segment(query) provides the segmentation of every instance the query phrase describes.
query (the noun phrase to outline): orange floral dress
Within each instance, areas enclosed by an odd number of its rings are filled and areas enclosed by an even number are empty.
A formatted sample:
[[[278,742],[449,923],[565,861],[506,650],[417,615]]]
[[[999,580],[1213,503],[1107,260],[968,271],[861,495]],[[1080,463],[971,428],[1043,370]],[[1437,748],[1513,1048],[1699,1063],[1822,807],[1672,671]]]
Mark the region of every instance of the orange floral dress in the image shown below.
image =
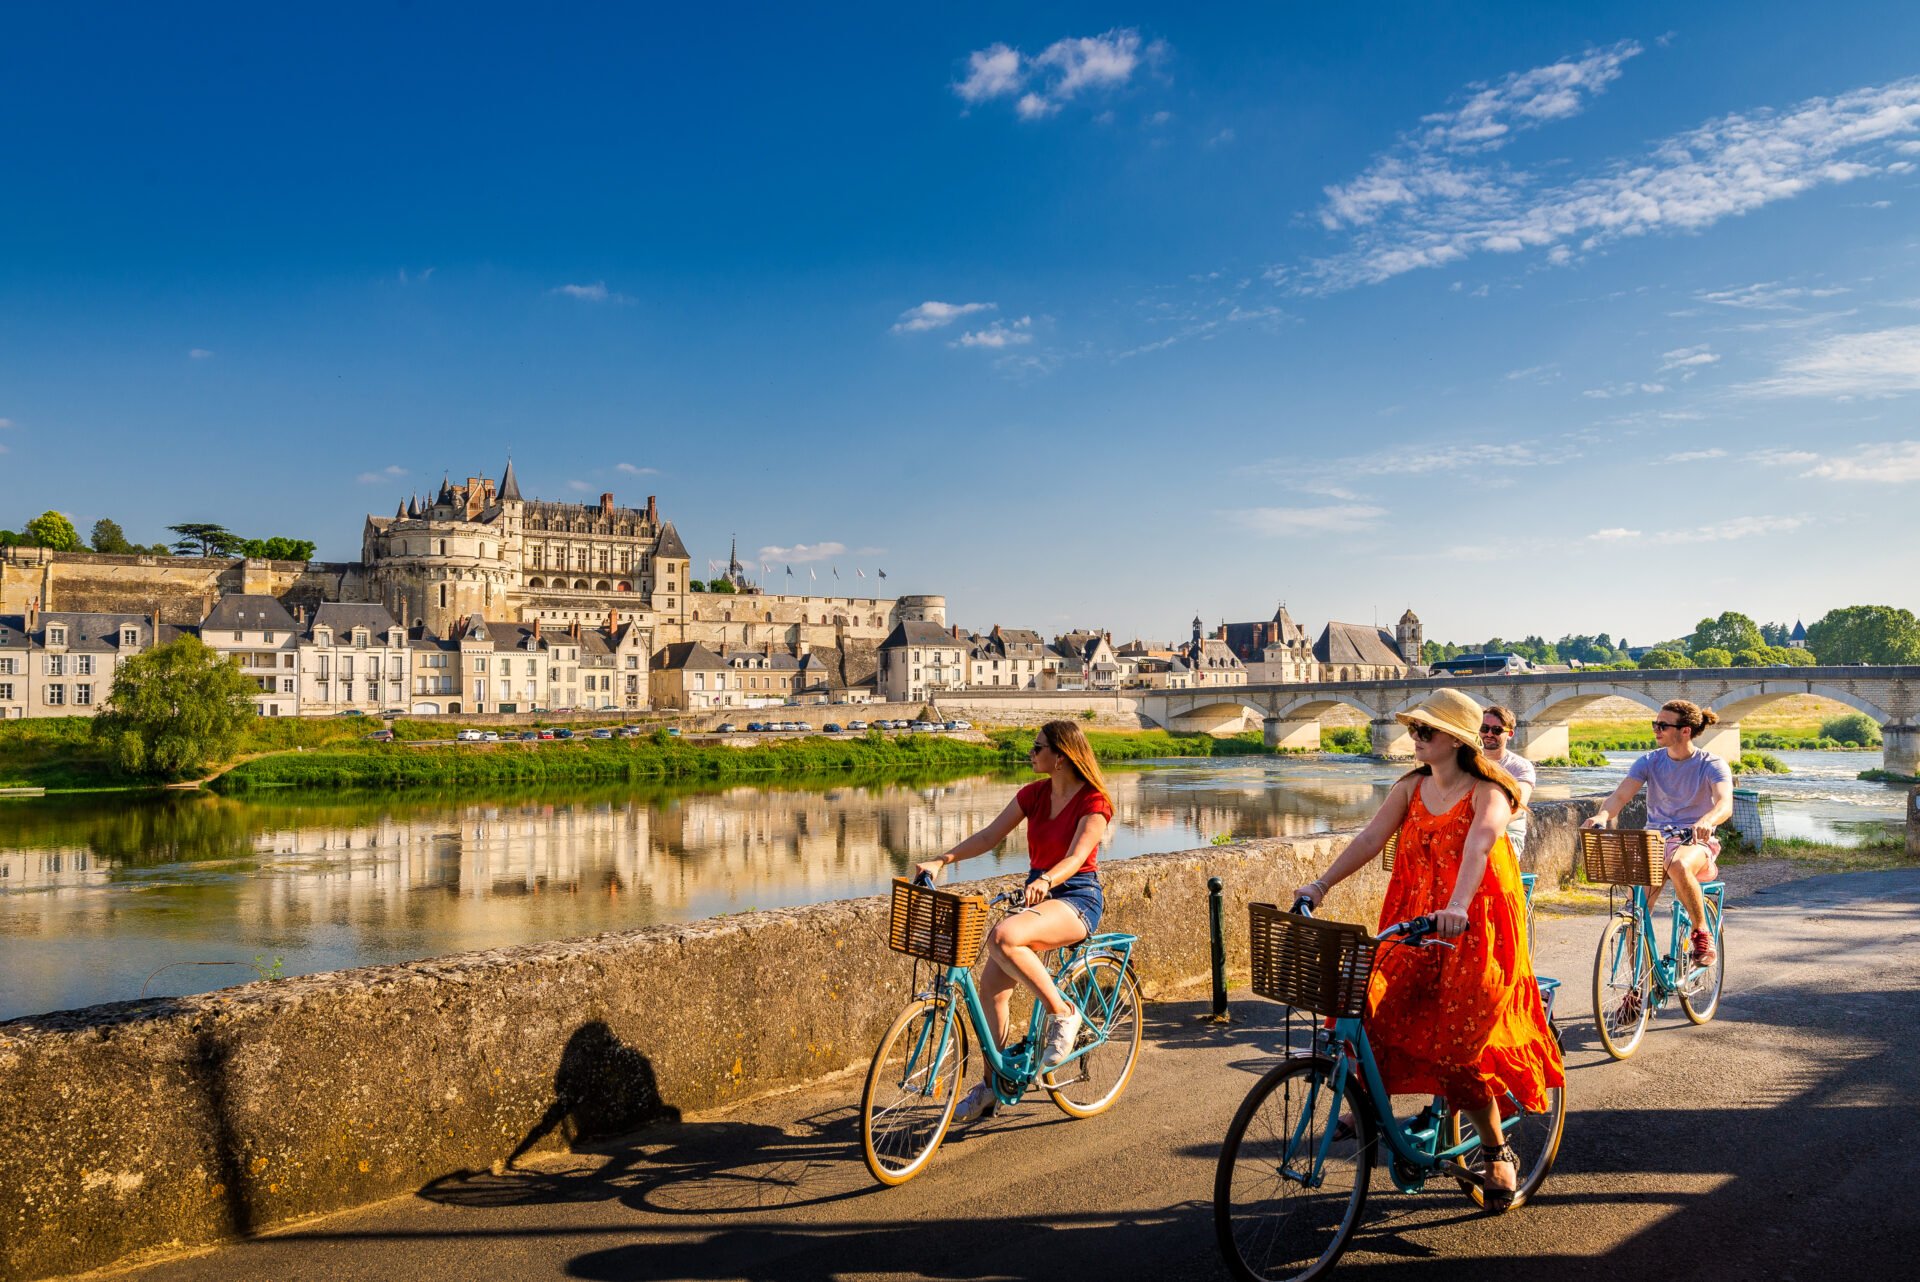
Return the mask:
[[[1386,1086],[1391,1093],[1444,1095],[1454,1107],[1480,1108],[1510,1092],[1530,1110],[1545,1109],[1547,1088],[1565,1084],[1562,1058],[1547,1021],[1530,963],[1522,888],[1512,847],[1503,833],[1490,853],[1485,874],[1468,907],[1468,928],[1451,949],[1385,946],[1378,956],[1370,985],[1367,1033]],[[1380,927],[1445,908],[1453,891],[1473,817],[1473,789],[1443,815],[1428,812],[1417,780],[1400,834],[1395,867],[1382,909]]]

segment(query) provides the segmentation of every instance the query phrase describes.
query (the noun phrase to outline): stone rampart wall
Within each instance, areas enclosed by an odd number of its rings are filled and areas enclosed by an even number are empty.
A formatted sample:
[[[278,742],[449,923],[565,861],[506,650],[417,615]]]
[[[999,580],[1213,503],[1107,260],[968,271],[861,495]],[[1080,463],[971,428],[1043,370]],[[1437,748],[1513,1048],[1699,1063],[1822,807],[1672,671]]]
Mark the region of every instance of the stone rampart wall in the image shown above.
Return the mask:
[[[43,549],[15,548],[0,550],[0,613],[21,614],[37,598],[43,611],[150,614],[158,609],[164,623],[197,625],[221,594],[246,592],[288,597],[296,604],[303,588],[311,603],[323,599],[358,599],[353,595],[323,597],[323,583],[334,592],[357,593],[351,572],[358,567],[303,562],[54,552]]]
[[[96,1267],[148,1247],[206,1242],[409,1191],[450,1172],[483,1169],[523,1152],[631,1130],[671,1112],[713,1109],[865,1065],[881,1032],[909,995],[912,964],[885,948],[887,900],[871,898],[242,986],[205,996],[118,1004],[0,1023],[0,1279],[31,1279]],[[1247,902],[1284,900],[1291,888],[1322,870],[1343,836],[1245,843],[1127,860],[1107,869],[1108,927],[1140,935],[1135,961],[1149,1000],[1204,986],[1208,975],[1207,878],[1225,881],[1230,970],[1245,975]],[[1587,802],[1544,803],[1535,814],[1532,859],[1549,880],[1564,874]],[[1372,922],[1386,883],[1377,863],[1336,890],[1328,909],[1337,916]]]

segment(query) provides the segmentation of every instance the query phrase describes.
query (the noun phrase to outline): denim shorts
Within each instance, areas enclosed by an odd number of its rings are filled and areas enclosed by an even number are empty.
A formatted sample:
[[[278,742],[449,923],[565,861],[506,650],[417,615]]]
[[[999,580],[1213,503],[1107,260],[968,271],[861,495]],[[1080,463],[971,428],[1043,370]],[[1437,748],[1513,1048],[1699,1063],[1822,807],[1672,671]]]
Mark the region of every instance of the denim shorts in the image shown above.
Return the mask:
[[[1053,888],[1049,898],[1067,905],[1079,916],[1089,937],[1096,931],[1103,910],[1104,896],[1097,872],[1081,871]],[[1043,870],[1030,870],[1027,876],[1028,885],[1044,874]]]

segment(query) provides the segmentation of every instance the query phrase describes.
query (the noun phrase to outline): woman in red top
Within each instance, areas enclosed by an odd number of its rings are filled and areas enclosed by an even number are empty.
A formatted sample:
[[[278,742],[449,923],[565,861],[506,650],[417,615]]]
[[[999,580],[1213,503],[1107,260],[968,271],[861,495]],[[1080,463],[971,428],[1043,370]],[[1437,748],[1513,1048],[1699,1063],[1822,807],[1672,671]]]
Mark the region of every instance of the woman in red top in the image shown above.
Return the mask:
[[[1036,732],[1029,759],[1033,770],[1048,777],[1025,786],[988,826],[958,843],[939,858],[917,865],[917,870],[934,877],[948,864],[993,850],[1025,820],[1030,857],[1025,908],[1001,921],[987,937],[979,987],[991,1035],[1004,1041],[1012,988],[1023,981],[1050,1014],[1041,1065],[1048,1068],[1072,1053],[1081,1022],[1080,1013],[1061,997],[1038,953],[1084,940],[1096,929],[1104,903],[1097,871],[1097,854],[1115,810],[1087,739],[1075,723],[1053,720]],[[955,1120],[967,1121],[991,1111],[996,1100],[989,1084],[976,1086],[957,1106]]]

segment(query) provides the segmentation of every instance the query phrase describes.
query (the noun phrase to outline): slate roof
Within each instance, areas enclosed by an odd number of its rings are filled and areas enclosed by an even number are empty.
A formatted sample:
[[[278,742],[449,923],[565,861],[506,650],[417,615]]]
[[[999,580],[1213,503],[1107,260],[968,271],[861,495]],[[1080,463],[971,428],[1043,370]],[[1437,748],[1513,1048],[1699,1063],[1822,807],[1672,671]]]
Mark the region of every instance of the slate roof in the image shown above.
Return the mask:
[[[140,634],[135,650],[143,650],[155,643],[151,616],[127,613],[48,612],[38,616],[36,632],[28,633],[23,615],[0,616],[0,649],[32,649],[45,647],[45,629],[49,623],[64,625],[68,630],[68,641],[64,648],[69,652],[116,652],[121,649],[120,638],[122,627],[135,626]],[[162,623],[157,643],[163,644],[193,630]]]
[[[1376,627],[1335,622],[1329,622],[1312,649],[1315,657],[1321,663],[1386,666],[1403,669],[1407,666],[1397,647],[1397,643],[1392,634]]]
[[[916,620],[900,622],[879,645],[881,649],[896,648],[907,646],[964,646],[963,642],[953,636],[948,629],[934,623]]]
[[[720,656],[700,642],[681,642],[667,645],[653,657],[651,666],[655,669],[668,670],[724,670],[727,666]]]
[[[312,640],[316,628],[329,627],[336,638],[350,638],[354,628],[366,628],[373,638],[383,642],[389,630],[399,626],[386,607],[377,604],[329,603],[317,605],[311,620],[302,632],[303,637]]]
[[[691,560],[690,555],[671,521],[663,523],[654,552],[656,558],[673,558]]]
[[[499,489],[498,497],[502,500],[520,501],[522,497],[518,484],[511,457],[509,457]]]
[[[293,632],[299,627],[293,617],[277,598],[262,594],[230,594],[221,598],[200,624],[202,632],[225,630],[269,630]]]

